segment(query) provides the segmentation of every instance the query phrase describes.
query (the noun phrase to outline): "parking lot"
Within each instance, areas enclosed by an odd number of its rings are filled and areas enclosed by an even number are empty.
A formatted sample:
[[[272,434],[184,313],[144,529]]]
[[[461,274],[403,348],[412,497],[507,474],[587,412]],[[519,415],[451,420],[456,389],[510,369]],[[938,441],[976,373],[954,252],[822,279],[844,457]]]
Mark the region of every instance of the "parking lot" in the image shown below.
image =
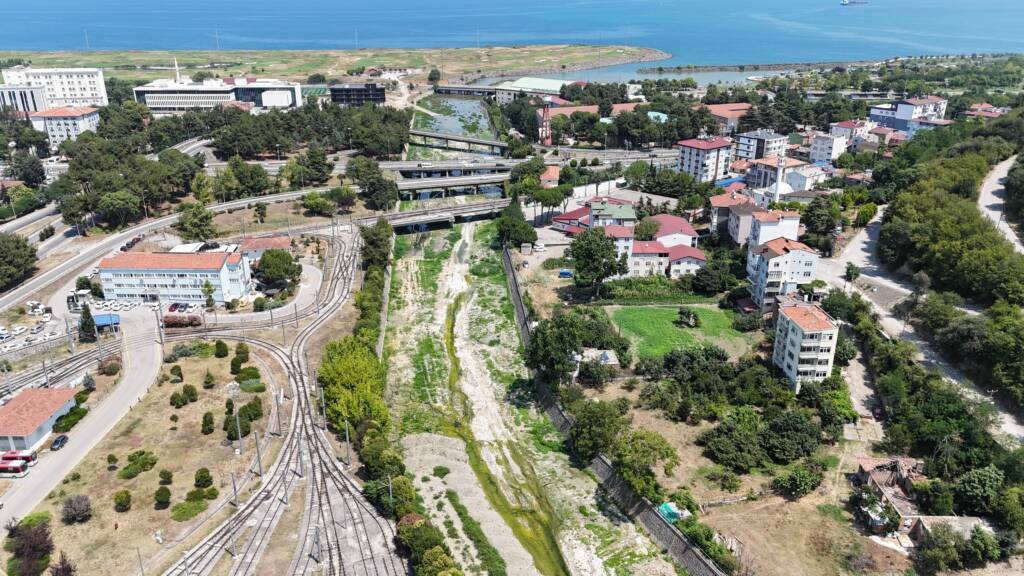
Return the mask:
[[[0,325],[0,354],[13,351],[57,338],[64,334],[65,327],[54,317],[50,309],[37,301],[29,301],[25,303],[26,319],[18,323],[8,326]]]

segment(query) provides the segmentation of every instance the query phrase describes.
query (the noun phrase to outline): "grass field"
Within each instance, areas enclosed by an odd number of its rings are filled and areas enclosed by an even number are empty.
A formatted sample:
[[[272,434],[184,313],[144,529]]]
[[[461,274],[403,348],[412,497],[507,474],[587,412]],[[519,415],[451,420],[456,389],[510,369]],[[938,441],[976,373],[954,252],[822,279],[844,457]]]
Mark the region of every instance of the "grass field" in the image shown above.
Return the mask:
[[[321,73],[333,78],[345,76],[347,70],[362,67],[416,68],[423,71],[413,77],[424,79],[431,68],[442,69],[447,80],[466,75],[488,76],[530,72],[570,70],[663,58],[669,56],[656,50],[629,46],[547,45],[528,45],[524,46],[438,49],[381,49],[302,51],[124,51],[46,52],[0,51],[0,59],[23,58],[40,67],[102,67],[108,76],[132,80],[148,80],[171,76],[174,58],[187,75],[203,69],[222,76],[251,75],[303,80],[310,74]]]
[[[612,319],[624,336],[632,341],[634,350],[640,356],[659,356],[677,348],[693,348],[704,342],[718,345],[731,354],[738,355],[749,349],[751,341],[750,337],[732,328],[732,323],[735,313],[730,310],[723,310],[716,307],[705,307],[693,306],[701,322],[698,328],[681,328],[675,324],[678,317],[678,306],[636,306],[610,309]]]

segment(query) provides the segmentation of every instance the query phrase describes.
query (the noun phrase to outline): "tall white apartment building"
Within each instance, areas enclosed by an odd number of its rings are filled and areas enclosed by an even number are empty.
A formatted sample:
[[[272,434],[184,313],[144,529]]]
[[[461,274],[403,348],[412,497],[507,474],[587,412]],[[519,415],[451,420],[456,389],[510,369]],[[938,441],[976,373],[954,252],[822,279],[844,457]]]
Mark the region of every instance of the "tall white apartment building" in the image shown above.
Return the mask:
[[[108,100],[102,70],[97,68],[34,68],[26,66],[16,66],[2,70],[4,85],[36,86],[45,88],[45,96],[48,107],[107,106]]]
[[[816,135],[811,144],[810,153],[810,159],[812,163],[830,163],[846,152],[848,139],[844,136],[830,134]]]
[[[832,371],[838,335],[838,325],[818,304],[802,302],[791,299],[781,299],[776,317],[776,334],[773,353],[773,362],[787,375],[798,395],[802,383],[821,380],[829,376]]]
[[[199,303],[205,300],[202,290],[208,280],[214,288],[213,299],[220,304],[248,295],[254,287],[248,260],[240,252],[230,253],[217,252],[197,253],[147,253],[125,252],[101,261],[98,268],[105,299],[156,301],[158,297],[164,303],[174,302]]]
[[[772,210],[753,212],[749,235],[747,239],[748,245],[753,248],[777,238],[785,238],[795,241],[799,235],[800,213],[795,211]]]
[[[32,113],[30,117],[34,129],[46,133],[51,148],[56,148],[65,141],[69,140],[74,141],[81,134],[87,131],[95,132],[99,124],[99,114],[97,109],[89,107],[60,107]]]
[[[762,314],[770,312],[774,306],[776,296],[795,292],[801,284],[807,284],[814,280],[819,257],[817,251],[802,243],[785,238],[777,238],[758,246],[751,246],[748,250],[747,271],[752,299],[759,308]]]
[[[877,105],[870,108],[869,116],[871,120],[882,126],[902,131],[906,131],[911,120],[920,119],[934,120],[944,118],[948,102],[941,97],[931,95],[918,98],[909,98],[894,103]]]
[[[688,174],[699,182],[713,182],[725,177],[732,159],[732,142],[729,138],[717,137],[689,139],[679,142],[680,149],[679,170]]]
[[[746,132],[738,135],[735,148],[734,154],[737,159],[754,160],[768,156],[784,155],[787,144],[787,137],[769,130],[761,129],[759,130]]]

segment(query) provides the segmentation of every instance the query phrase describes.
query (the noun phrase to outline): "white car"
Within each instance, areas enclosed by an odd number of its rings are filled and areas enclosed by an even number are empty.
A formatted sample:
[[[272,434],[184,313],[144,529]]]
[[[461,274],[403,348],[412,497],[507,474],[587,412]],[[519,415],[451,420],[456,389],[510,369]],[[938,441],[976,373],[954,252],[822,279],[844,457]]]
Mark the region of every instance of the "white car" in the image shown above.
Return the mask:
[[[52,318],[52,314],[50,313],[44,313],[42,317],[42,322],[46,323],[50,322]]]
[[[27,328],[23,326],[19,325],[13,326],[12,333],[14,336],[18,336],[26,332]]]
[[[8,352],[16,349],[20,347],[20,343],[10,343],[3,345],[2,350],[4,352]]]
[[[41,341],[41,338],[36,336],[30,336],[25,339],[24,344],[25,346],[29,346]]]
[[[31,309],[40,307],[42,304],[41,302],[33,300],[31,300],[26,302],[26,307]]]
[[[198,308],[198,304],[194,303],[192,303],[188,305],[188,312],[194,312],[199,309]]]
[[[51,331],[42,337],[46,340],[54,339],[60,337],[60,333],[55,331]]]

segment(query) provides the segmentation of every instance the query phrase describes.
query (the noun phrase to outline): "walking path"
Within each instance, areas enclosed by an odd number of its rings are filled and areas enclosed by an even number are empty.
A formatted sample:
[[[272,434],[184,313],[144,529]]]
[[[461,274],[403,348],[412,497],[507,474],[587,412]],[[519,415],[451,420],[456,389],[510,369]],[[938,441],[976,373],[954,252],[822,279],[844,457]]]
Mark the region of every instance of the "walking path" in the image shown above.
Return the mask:
[[[892,337],[913,343],[921,352],[920,360],[927,366],[938,370],[950,381],[956,384],[966,397],[988,404],[994,409],[1001,431],[1018,442],[1024,442],[1024,419],[1017,416],[1009,409],[996,402],[956,368],[947,363],[937,350],[920,335],[916,333],[913,326],[894,314],[894,306],[911,293],[911,287],[905,283],[892,278],[891,274],[876,261],[875,252],[881,221],[881,213],[870,224],[852,237],[841,253],[830,258],[820,260],[818,269],[819,277],[837,289],[857,291],[871,303],[880,320],[883,330]],[[846,265],[851,262],[861,268],[862,279],[852,284],[844,280]],[[975,310],[964,309],[969,313],[979,313]],[[893,293],[899,295],[893,299]]]
[[[1017,156],[1012,156],[995,166],[986,177],[979,190],[978,205],[982,213],[993,222],[999,230],[1012,244],[1018,253],[1024,253],[1024,244],[1006,219],[1004,211],[1005,207],[1005,191],[1002,181],[1017,160]]]

